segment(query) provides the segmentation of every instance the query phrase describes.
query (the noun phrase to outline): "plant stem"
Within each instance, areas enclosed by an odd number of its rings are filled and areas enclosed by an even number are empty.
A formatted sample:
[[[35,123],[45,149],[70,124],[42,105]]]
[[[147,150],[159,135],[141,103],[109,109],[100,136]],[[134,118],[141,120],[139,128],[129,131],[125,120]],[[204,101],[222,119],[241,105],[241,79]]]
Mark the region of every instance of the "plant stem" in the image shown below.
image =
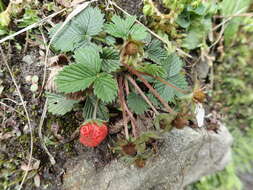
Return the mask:
[[[140,74],[134,69],[130,66],[124,63],[122,63],[128,70],[139,78],[151,92],[163,105],[168,111],[170,113],[175,113],[175,112],[167,103],[159,94],[148,82],[148,81],[141,76],[141,74]]]
[[[130,94],[129,93],[129,87],[127,79],[125,77],[124,84],[125,82],[125,87],[126,95]]]
[[[125,108],[123,102],[124,97],[123,90],[123,86],[122,82],[123,80],[121,75],[118,80],[119,90],[118,89],[118,94],[120,102],[121,108],[122,108],[123,120],[124,127],[126,139],[129,140],[129,135],[127,123],[129,122],[127,120]]]
[[[96,118],[97,112],[97,110],[99,99],[97,99],[95,105],[93,113],[93,120],[97,119]]]
[[[144,72],[138,71],[136,69],[136,73],[137,72],[140,74],[149,76],[157,80],[170,87],[173,88],[178,91],[184,94],[186,93],[186,91],[177,87],[161,78],[162,77],[156,76],[154,76],[150,74]]]
[[[132,126],[132,129],[134,137],[137,137],[137,124],[133,115],[131,111],[129,110],[125,101],[124,94],[123,81],[123,77],[121,76],[119,80],[119,90],[122,92],[120,92],[122,96],[121,99],[122,103],[122,107],[123,106],[125,111],[128,115],[130,118]]]
[[[159,113],[148,98],[140,88],[132,77],[128,75],[127,78],[139,93],[148,104],[152,109],[155,113],[157,116]]]
[[[139,132],[137,132],[137,127],[138,129],[137,124],[134,117],[132,113],[128,108],[125,101],[123,103],[125,107],[125,109],[127,113],[130,117],[132,128],[132,130],[134,137],[137,137]]]

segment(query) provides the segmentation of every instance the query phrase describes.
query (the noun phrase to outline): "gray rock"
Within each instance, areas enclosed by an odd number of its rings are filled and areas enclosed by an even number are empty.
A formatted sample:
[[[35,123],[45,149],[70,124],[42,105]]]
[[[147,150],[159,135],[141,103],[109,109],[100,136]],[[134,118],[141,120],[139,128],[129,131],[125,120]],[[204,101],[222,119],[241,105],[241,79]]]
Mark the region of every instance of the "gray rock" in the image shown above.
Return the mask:
[[[140,169],[133,166],[129,166],[122,162],[115,160],[101,169],[96,170],[91,161],[82,157],[76,164],[70,165],[64,177],[64,190],[132,190],[178,190],[183,189],[183,187],[199,179],[203,176],[211,174],[224,168],[230,160],[231,156],[231,150],[232,138],[227,129],[223,126],[221,126],[218,134],[211,131],[208,132],[203,129],[194,130],[190,128],[185,128],[182,130],[175,129],[164,135],[164,143],[159,149],[159,153],[155,156],[149,159],[145,167]]]

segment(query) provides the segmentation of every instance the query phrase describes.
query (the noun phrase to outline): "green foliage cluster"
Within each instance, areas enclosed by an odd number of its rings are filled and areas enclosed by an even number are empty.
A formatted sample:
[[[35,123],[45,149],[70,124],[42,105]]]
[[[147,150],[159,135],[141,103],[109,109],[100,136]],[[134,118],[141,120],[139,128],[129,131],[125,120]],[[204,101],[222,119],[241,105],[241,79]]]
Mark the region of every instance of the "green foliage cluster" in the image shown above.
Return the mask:
[[[253,86],[252,82],[253,78],[252,74],[253,70],[252,60],[253,56],[252,42],[253,28],[253,19],[248,17],[242,18],[235,18],[230,21],[226,27],[224,36],[225,42],[225,52],[217,63],[216,73],[215,80],[217,83],[214,96],[213,94],[214,101],[222,104],[222,112],[224,112],[226,116],[225,121],[234,138],[233,149],[233,160],[231,164],[225,168],[225,170],[211,176],[205,177],[188,189],[206,190],[213,189],[223,190],[227,189],[240,190],[244,189],[241,181],[238,176],[238,172],[251,172],[252,168],[253,148],[252,150],[253,142],[252,140],[253,136],[253,111],[252,107],[253,103]],[[249,1],[230,1],[224,0],[222,3],[224,14],[229,15],[235,14],[237,10],[241,10],[242,6],[244,11],[248,8],[251,2]]]
[[[212,16],[220,9],[216,1],[210,1],[188,0],[182,0],[178,1],[174,0],[164,0],[163,3],[165,9],[165,13],[161,13],[158,9],[156,5],[150,0],[144,0],[144,8],[143,10],[144,14],[148,16],[150,26],[157,32],[165,38],[176,40],[179,45],[189,50],[191,50],[201,46],[207,41],[208,35],[212,28]]]
[[[251,63],[253,50],[251,46],[253,27],[252,28],[253,19],[246,17],[238,17],[237,15],[245,13],[252,2],[251,0],[192,1],[182,0],[177,1],[167,0],[163,0],[163,13],[160,12],[159,6],[150,0],[144,0],[144,7],[143,11],[149,20],[149,24],[158,34],[166,39],[175,40],[179,46],[189,50],[193,50],[199,47],[208,47],[208,45],[214,41],[208,36],[213,26],[212,17],[219,14],[222,25],[218,28],[217,32],[223,31],[225,50],[216,64],[221,64],[216,67],[216,73],[215,78],[216,84],[213,98],[215,102],[220,102],[225,109],[220,110],[227,115],[225,120],[235,140],[233,146],[233,162],[222,171],[214,175],[202,178],[198,183],[188,187],[188,189],[203,190],[215,189],[222,190],[232,189],[239,190],[244,188],[237,174],[251,169],[251,163],[253,156],[252,146],[253,126],[253,111],[252,107],[253,103],[252,78],[253,66]]]
[[[232,15],[236,15],[241,14],[247,11],[249,6],[252,2],[251,0],[239,0],[235,1],[227,0],[223,0],[220,5],[221,7],[221,14],[226,17],[228,17]],[[237,17],[230,20],[230,21],[226,27],[224,33],[224,38],[226,47],[227,46],[229,46],[235,38],[239,29],[239,27],[243,21],[245,19],[242,17]]]
[[[38,2],[37,1],[29,3],[20,2],[14,3],[16,2],[10,2],[7,7],[4,5],[3,1],[0,1],[0,36],[6,35],[12,33],[11,29],[15,27],[15,25],[20,28],[23,28],[35,23],[39,20],[39,15],[38,17],[39,11],[33,8],[37,6]]]
[[[108,105],[117,107],[115,109],[121,109],[117,105],[119,86],[118,81],[121,76],[132,76],[138,85],[142,83],[123,65],[125,64],[137,71],[151,75],[149,77],[143,76],[157,91],[166,102],[174,102],[175,98],[181,96],[181,93],[155,79],[155,77],[159,77],[168,82],[181,89],[187,89],[187,83],[182,71],[183,61],[175,54],[169,54],[158,40],[152,39],[143,26],[135,23],[136,17],[129,16],[124,19],[117,15],[112,16],[111,22],[105,23],[104,14],[97,8],[89,7],[70,21],[55,38],[52,45],[55,51],[67,53],[73,58],[74,62],[69,65],[63,67],[63,68],[56,77],[55,81],[57,88],[57,93],[46,93],[49,100],[49,112],[59,115],[63,115],[73,109],[78,101],[83,106],[83,115],[85,119],[91,118],[96,105],[98,105],[98,119],[109,120],[109,114]],[[132,112],[136,114],[142,114],[151,108],[131,83],[129,83],[130,93],[126,96],[126,100],[127,105]],[[68,98],[68,94],[81,93],[85,100],[79,101]],[[137,47],[137,52],[128,56],[129,46]],[[58,24],[49,33],[51,38],[62,24]],[[152,97],[151,102],[158,107],[162,105],[157,103],[156,97]],[[153,96],[148,90],[144,90],[145,95],[149,97]],[[124,43],[118,43],[120,39]]]

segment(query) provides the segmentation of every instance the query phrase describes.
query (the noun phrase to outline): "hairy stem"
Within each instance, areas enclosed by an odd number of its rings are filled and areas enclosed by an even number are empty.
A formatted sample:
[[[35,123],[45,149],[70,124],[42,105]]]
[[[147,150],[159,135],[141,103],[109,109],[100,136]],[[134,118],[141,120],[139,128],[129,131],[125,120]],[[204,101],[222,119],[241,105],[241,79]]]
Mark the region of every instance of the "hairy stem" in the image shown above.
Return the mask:
[[[118,89],[118,94],[120,102],[121,108],[122,108],[123,120],[124,127],[126,139],[129,140],[129,135],[127,123],[128,123],[126,115],[125,107],[123,101],[124,103],[123,99],[124,100],[123,88],[122,79],[123,81],[122,76],[120,76],[118,80],[119,90]]]
[[[95,121],[96,118],[98,105],[99,99],[97,99],[95,105],[93,113],[93,118]]]
[[[122,104],[124,108],[124,109],[130,118],[131,123],[132,127],[132,130],[134,137],[137,137],[137,124],[134,117],[132,113],[129,109],[125,101],[124,94],[123,82],[123,78],[122,75],[119,79],[119,90],[121,91],[122,97]]]
[[[129,93],[129,87],[127,79],[125,78],[124,82],[125,86],[126,95],[130,94]]]
[[[178,91],[184,94],[186,93],[186,91],[177,87],[174,85],[170,83],[158,76],[154,76],[150,74],[144,72],[138,71],[136,69],[136,73],[137,72],[140,74],[149,76],[157,80],[170,87],[173,88]]]
[[[147,103],[151,108],[154,112],[154,113],[158,115],[159,113],[148,98],[140,88],[133,78],[132,77],[128,75],[127,78],[130,82],[135,88]]]
[[[168,111],[170,113],[175,113],[175,112],[167,103],[159,94],[149,83],[147,80],[142,77],[140,73],[139,73],[134,69],[130,66],[124,63],[122,63],[128,70],[139,78],[151,92],[163,105]]]

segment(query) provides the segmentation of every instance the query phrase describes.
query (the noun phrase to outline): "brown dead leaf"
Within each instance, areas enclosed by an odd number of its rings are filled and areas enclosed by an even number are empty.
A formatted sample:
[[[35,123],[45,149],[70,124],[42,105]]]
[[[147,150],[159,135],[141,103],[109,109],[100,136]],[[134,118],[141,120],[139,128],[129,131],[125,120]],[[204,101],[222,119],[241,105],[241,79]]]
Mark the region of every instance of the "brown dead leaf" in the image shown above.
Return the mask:
[[[60,65],[67,65],[69,63],[69,59],[66,55],[62,54],[58,54],[60,55],[54,56],[48,59],[47,65],[50,67],[53,67],[58,65],[62,66]]]
[[[53,92],[57,91],[57,87],[55,82],[54,80],[57,75],[58,75],[59,71],[60,71],[64,68],[61,66],[55,66],[50,68],[51,71],[48,78],[47,82],[45,86],[45,89],[51,92]]]
[[[12,132],[8,132],[6,133],[2,134],[4,133],[0,133],[0,141],[8,139],[14,136],[15,136]]]
[[[21,165],[21,169],[24,171],[28,171],[35,170],[39,169],[40,164],[40,160],[34,159],[33,158],[32,163],[29,168],[28,164],[24,163]]]

